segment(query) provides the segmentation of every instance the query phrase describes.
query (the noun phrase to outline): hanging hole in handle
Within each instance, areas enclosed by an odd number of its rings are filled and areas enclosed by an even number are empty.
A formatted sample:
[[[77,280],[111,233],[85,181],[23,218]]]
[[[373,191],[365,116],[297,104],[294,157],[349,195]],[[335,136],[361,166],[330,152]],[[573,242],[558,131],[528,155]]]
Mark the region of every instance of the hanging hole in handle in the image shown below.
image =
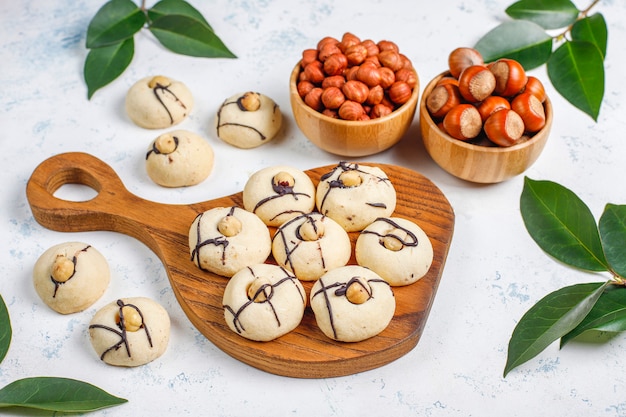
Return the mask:
[[[77,168],[71,168],[58,171],[49,180],[47,185],[48,192],[56,198],[67,201],[78,202],[83,202],[91,200],[98,195],[101,185],[95,177],[83,169]]]
[[[53,193],[54,197],[62,200],[74,202],[85,202],[91,200],[97,196],[98,192],[91,187],[87,185],[81,184],[64,184]]]

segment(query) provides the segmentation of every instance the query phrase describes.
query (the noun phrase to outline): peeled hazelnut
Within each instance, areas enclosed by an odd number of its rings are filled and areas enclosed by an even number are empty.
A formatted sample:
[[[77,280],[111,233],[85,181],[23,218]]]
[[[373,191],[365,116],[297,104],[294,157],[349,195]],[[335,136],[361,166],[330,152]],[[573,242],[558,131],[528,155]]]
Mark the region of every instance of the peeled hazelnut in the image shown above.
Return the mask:
[[[339,48],[338,44],[335,44],[329,43],[324,45],[321,49],[319,49],[318,55],[318,59],[322,62],[323,62],[327,59],[333,54],[342,53],[341,49]]]
[[[350,47],[356,45],[360,44],[361,42],[360,38],[353,34],[349,32],[345,32],[342,36],[342,39],[339,45],[340,48],[345,51],[346,50]]]
[[[325,231],[325,227],[323,221],[317,221],[313,219],[307,219],[298,229],[299,234],[303,241],[315,241],[319,239],[324,236]]]
[[[369,88],[379,85],[381,81],[381,75],[379,71],[379,68],[372,64],[362,64],[359,68],[356,74],[356,79],[366,84]]]
[[[341,119],[346,120],[359,120],[365,112],[363,106],[359,103],[355,101],[350,100],[346,100],[340,107],[338,110],[338,114]]]
[[[378,45],[380,52],[386,51],[389,50],[397,52],[399,52],[399,47],[394,42],[386,40],[383,40],[379,41],[377,45]]]
[[[304,67],[308,64],[318,59],[318,51],[315,49],[305,49],[302,54],[301,66]]]
[[[299,81],[297,85],[297,90],[300,97],[304,98],[308,92],[310,92],[314,87],[315,89],[315,85],[309,81],[305,80],[303,81]]]
[[[379,53],[378,58],[382,66],[387,67],[391,69],[395,72],[402,68],[404,64],[401,58],[399,53],[395,50],[389,49],[391,50],[383,50]]]
[[[331,55],[324,61],[323,66],[324,72],[329,76],[340,75],[344,72],[348,65],[348,61],[346,56],[342,53],[339,52]]]
[[[302,73],[304,77],[304,79],[309,81],[317,85],[322,82],[325,76],[323,69],[323,65],[321,61],[315,61],[305,66]]]
[[[354,277],[348,282],[345,295],[348,300],[349,301],[354,304],[362,304],[369,300],[372,296],[370,287],[368,283],[364,278],[360,277]]]
[[[288,187],[293,187],[295,183],[295,180],[293,176],[289,173],[285,171],[281,171],[274,175],[274,176],[272,180],[273,181],[273,185],[277,186]]]
[[[362,183],[362,179],[358,171],[354,170],[348,170],[340,173],[339,179],[345,187],[354,187],[358,186]]]
[[[366,100],[366,104],[373,106],[374,105],[379,104],[382,100],[384,96],[384,90],[382,86],[380,85],[376,85],[370,89],[368,96]]]
[[[265,301],[270,298],[273,291],[273,288],[270,279],[266,277],[258,277],[253,281],[252,281],[248,287],[247,292],[248,298],[254,302],[260,303]]]
[[[407,83],[413,90],[417,85],[417,77],[415,71],[411,69],[405,68],[401,68],[395,72],[395,79],[398,81],[403,81]]]
[[[323,92],[322,88],[316,87],[309,91],[304,98],[305,103],[314,110],[319,111],[323,110],[323,104],[321,98]]]
[[[53,263],[52,268],[51,275],[54,280],[58,282],[65,282],[69,280],[74,273],[75,269],[74,262],[69,258],[63,255],[58,255],[55,259]]]
[[[247,92],[239,98],[238,102],[241,108],[246,111],[257,111],[260,107],[261,104],[260,99],[260,94],[253,92]]]
[[[384,67],[380,67],[379,66],[378,71],[380,75],[380,84],[384,89],[388,89],[396,80],[396,73],[392,70],[389,68]]]
[[[379,47],[378,46],[374,41],[370,39],[365,39],[367,40],[363,40],[361,44],[367,49],[367,56],[377,56],[380,51]]]
[[[328,87],[323,90],[321,97],[322,102],[325,107],[329,109],[337,109],[343,104],[346,98],[344,94],[339,87]]]
[[[476,65],[483,65],[484,63],[482,55],[476,49],[465,47],[460,47],[451,52],[448,58],[448,64],[451,75],[455,78],[459,78],[460,74],[468,67]]]
[[[345,84],[346,80],[343,75],[336,75],[334,76],[330,76],[325,78],[322,82],[321,86],[324,90],[325,89],[329,87],[336,87],[340,88]]]
[[[368,55],[368,51],[366,47],[362,44],[356,44],[348,47],[345,51],[345,55],[350,66],[351,65],[360,65],[365,59]]]
[[[234,216],[228,215],[221,219],[218,223],[217,228],[219,232],[223,235],[227,237],[231,237],[236,235],[241,232],[242,228],[242,224],[240,220]]]
[[[135,332],[141,328],[143,324],[142,322],[142,318],[138,311],[134,308],[127,305],[122,307],[121,311],[124,321],[123,319],[124,330],[131,332]],[[117,320],[118,324],[121,320],[121,319],[118,315]]]
[[[378,118],[386,116],[392,113],[393,109],[386,105],[381,103],[380,103],[373,106],[369,113],[371,119],[372,118]]]
[[[361,81],[355,80],[349,80],[342,86],[342,91],[345,95],[347,99],[358,103],[362,103],[366,100],[369,93],[369,89],[367,85]]]
[[[326,44],[332,44],[336,45],[340,43],[339,42],[336,38],[329,36],[327,36],[323,38],[317,43],[316,47],[318,51],[322,49]]]
[[[404,246],[403,240],[407,237],[407,233],[401,229],[396,228],[387,233],[384,237],[382,242],[385,248],[392,251],[397,251],[401,250]]]
[[[169,134],[164,134],[160,136],[155,140],[154,146],[159,153],[164,155],[169,154],[175,151],[177,147],[178,143],[177,138]]]
[[[388,91],[389,99],[396,104],[400,105],[406,103],[410,98],[412,94],[412,90],[410,86],[404,81],[395,81],[391,86]]]
[[[480,65],[475,65],[467,68],[462,72],[459,78],[459,90],[463,98],[469,102],[474,103],[482,101],[488,97],[493,93],[496,86],[496,80],[494,75],[487,67]]]
[[[172,82],[171,81],[168,77],[162,76],[158,75],[160,76],[154,76],[148,83],[149,88],[153,89],[158,87],[162,88],[170,86]]]

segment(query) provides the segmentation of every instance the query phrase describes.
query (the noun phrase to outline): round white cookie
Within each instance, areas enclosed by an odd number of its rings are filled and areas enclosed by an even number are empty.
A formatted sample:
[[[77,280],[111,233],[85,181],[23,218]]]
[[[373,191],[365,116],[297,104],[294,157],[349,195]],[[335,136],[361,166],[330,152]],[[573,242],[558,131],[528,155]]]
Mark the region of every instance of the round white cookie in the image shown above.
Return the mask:
[[[396,208],[396,191],[389,179],[381,168],[341,162],[330,172],[322,176],[316,191],[316,204],[319,212],[330,217],[341,225],[346,231],[351,232],[362,230],[378,217],[389,217]]]
[[[379,218],[369,225],[360,233],[355,246],[355,256],[358,264],[376,272],[392,286],[401,286],[411,284],[423,277],[429,270],[433,260],[433,249],[431,241],[423,230],[416,224],[406,219],[392,217],[390,218]]]
[[[331,270],[322,276],[313,286],[310,293],[310,303],[318,326],[327,337],[341,342],[358,342],[377,335],[387,327],[394,315],[396,306],[395,297],[389,284],[373,271],[357,265],[349,265]]]
[[[33,273],[33,279],[35,290],[44,303],[57,312],[64,314],[79,312],[90,306],[102,296],[110,282],[110,272],[108,264],[103,255],[89,244],[78,242],[68,242],[53,246],[44,252],[35,263]]]
[[[257,341],[269,341],[277,338],[295,329],[301,321],[304,314],[306,303],[306,293],[301,283],[295,276],[285,269],[279,266],[270,264],[257,264],[245,268],[236,273],[228,282],[224,292],[223,301],[225,320],[231,330],[243,337]]]
[[[158,303],[148,298],[142,297],[132,297],[118,300],[108,304],[96,312],[89,325],[89,333],[92,346],[102,361],[110,365],[132,367],[146,364],[161,356],[165,351],[169,342],[170,328],[170,319],[166,310]]]
[[[125,104],[126,111],[130,119],[138,126],[149,129],[158,129],[167,128],[182,122],[190,113],[194,104],[193,95],[184,83],[163,76],[148,76],[136,82],[129,90],[126,95]]]
[[[334,268],[346,265],[351,255],[351,243],[348,234],[337,222],[317,212],[304,214],[286,222],[278,228],[272,240],[272,254],[277,263],[293,272],[300,280],[307,281],[315,280],[328,271]]]
[[[247,266],[265,262],[271,252],[271,240],[269,230],[259,217],[241,208],[233,206],[234,207],[219,207],[208,210],[198,215],[191,224],[189,231],[189,246],[191,259],[200,269],[212,272],[226,277],[230,277],[243,268]]]
[[[246,149],[257,147],[271,141],[280,130],[282,123],[282,114],[277,103],[267,96],[259,93],[247,92],[234,95],[225,100],[218,110],[215,120],[215,125],[217,132],[217,136],[225,142],[236,147]]]
[[[288,166],[281,165],[264,168],[254,173],[245,184],[243,191],[243,202],[244,208],[260,217],[266,225],[276,227],[293,218],[313,211],[315,207],[315,186],[306,173],[298,169]]]
[[[208,141],[196,134],[185,130],[176,130],[158,136],[149,146],[146,156],[146,169],[149,176],[155,183],[165,187],[181,187],[195,185],[205,180],[213,169],[214,159],[214,152]]]

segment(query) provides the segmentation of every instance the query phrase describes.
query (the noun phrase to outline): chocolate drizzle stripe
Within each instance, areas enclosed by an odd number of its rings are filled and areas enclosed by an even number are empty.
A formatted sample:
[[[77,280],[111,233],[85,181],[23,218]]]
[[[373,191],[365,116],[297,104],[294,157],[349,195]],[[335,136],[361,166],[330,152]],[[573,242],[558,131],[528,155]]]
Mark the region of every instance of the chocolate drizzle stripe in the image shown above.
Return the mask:
[[[174,124],[174,120],[170,110],[164,102],[161,97],[158,93],[160,90],[164,96],[167,93],[171,95],[174,99],[176,103],[179,103],[182,108],[185,109],[187,108],[185,104],[178,98],[176,94],[171,91],[168,86],[164,86],[157,83],[157,85],[153,88],[153,92],[156,98],[167,113],[170,119],[170,124]]]
[[[388,236],[395,238],[405,246],[410,247],[417,247],[419,243],[417,236],[413,232],[406,228],[401,226],[396,222],[388,218],[378,218],[372,223],[379,222],[383,222],[387,223],[396,229],[401,230],[407,234],[407,239],[406,240],[395,234],[391,233],[383,234],[370,230],[363,230],[362,233],[365,234],[372,234],[377,236],[380,238],[379,243],[380,245],[384,246],[383,239]]]
[[[72,258],[72,262],[74,266],[74,270],[70,276],[65,282],[61,282],[54,279],[52,275],[49,277],[52,282],[54,286],[53,296],[51,297],[56,298],[57,293],[61,285],[63,285],[75,276],[76,273],[77,259],[80,253],[86,253],[91,247],[91,245],[87,245],[87,246],[80,250],[76,252],[74,256]]]

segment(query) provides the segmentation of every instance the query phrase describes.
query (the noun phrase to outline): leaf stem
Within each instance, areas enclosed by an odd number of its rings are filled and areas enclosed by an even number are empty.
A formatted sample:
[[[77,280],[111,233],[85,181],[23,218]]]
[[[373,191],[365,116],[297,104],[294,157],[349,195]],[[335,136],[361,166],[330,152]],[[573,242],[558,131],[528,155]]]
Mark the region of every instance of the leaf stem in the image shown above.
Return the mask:
[[[589,6],[584,9],[579,11],[579,15],[576,20],[577,21],[567,26],[564,31],[560,33],[553,37],[554,39],[559,40],[560,40],[566,37],[566,35],[570,33],[575,23],[580,20],[587,17],[592,8],[600,2],[600,0],[593,0]]]

